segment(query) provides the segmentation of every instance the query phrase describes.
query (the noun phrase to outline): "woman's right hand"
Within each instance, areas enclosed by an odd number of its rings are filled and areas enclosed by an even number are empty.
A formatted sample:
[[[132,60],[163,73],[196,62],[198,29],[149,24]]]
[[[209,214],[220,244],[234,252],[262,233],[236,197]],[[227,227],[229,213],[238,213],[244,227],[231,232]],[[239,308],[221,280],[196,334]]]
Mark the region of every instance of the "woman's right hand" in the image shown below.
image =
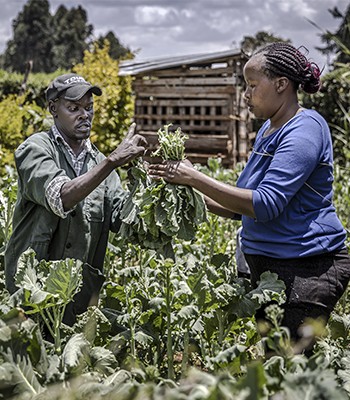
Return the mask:
[[[194,168],[190,161],[186,160],[181,161],[166,161],[162,163],[158,164],[148,164],[148,173],[151,178],[157,180],[163,179],[169,183],[187,185],[191,185],[191,178]]]

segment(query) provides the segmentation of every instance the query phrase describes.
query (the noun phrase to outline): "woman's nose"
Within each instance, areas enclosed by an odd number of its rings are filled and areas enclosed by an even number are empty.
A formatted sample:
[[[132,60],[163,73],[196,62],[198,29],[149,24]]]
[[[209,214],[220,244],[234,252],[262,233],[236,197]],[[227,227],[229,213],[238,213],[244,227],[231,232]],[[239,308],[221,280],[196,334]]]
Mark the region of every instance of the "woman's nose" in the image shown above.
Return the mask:
[[[243,97],[244,101],[248,101],[250,97],[250,92],[248,88],[246,89],[245,90],[243,94]]]

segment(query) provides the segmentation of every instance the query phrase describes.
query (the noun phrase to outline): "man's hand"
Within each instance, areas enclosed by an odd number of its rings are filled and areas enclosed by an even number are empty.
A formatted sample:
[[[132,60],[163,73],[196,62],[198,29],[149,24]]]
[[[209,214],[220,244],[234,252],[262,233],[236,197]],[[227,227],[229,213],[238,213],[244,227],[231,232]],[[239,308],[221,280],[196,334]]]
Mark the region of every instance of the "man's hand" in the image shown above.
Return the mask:
[[[137,157],[145,152],[145,147],[147,143],[146,139],[141,135],[135,133],[135,129],[136,125],[134,122],[130,127],[128,132],[126,136],[116,149],[109,155],[108,159],[117,167],[124,165],[128,163]]]

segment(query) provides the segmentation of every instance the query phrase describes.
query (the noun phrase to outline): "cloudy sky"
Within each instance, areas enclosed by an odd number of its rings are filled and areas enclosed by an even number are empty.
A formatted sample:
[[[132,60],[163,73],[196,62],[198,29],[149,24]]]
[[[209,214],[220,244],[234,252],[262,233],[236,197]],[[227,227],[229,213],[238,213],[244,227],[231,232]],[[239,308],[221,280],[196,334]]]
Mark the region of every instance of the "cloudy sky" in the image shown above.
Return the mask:
[[[336,6],[343,13],[349,5],[349,0],[79,0],[48,0],[53,14],[61,3],[68,8],[81,4],[87,12],[89,21],[94,27],[95,37],[112,30],[122,43],[137,52],[137,58],[142,59],[219,51],[237,47],[244,36],[254,36],[257,32],[262,30],[292,41],[295,46],[303,45],[308,48],[310,57],[322,67],[328,62],[314,47],[321,46],[319,35],[322,31],[312,25],[308,20],[312,21],[324,30],[336,31],[341,21],[333,17],[327,10]],[[12,36],[12,21],[22,9],[27,0],[0,0],[1,11],[0,16],[0,54],[4,51],[7,42]]]

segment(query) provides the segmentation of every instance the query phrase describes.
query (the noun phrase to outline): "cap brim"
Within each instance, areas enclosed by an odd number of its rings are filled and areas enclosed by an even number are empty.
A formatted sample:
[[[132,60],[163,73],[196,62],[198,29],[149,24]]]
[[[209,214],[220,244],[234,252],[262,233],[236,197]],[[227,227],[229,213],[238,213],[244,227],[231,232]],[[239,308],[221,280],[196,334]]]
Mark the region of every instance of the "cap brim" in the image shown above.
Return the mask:
[[[102,95],[102,91],[98,86],[86,85],[76,85],[67,89],[62,96],[64,99],[72,101],[77,101],[81,99],[85,94],[89,92],[89,91],[98,96]]]

